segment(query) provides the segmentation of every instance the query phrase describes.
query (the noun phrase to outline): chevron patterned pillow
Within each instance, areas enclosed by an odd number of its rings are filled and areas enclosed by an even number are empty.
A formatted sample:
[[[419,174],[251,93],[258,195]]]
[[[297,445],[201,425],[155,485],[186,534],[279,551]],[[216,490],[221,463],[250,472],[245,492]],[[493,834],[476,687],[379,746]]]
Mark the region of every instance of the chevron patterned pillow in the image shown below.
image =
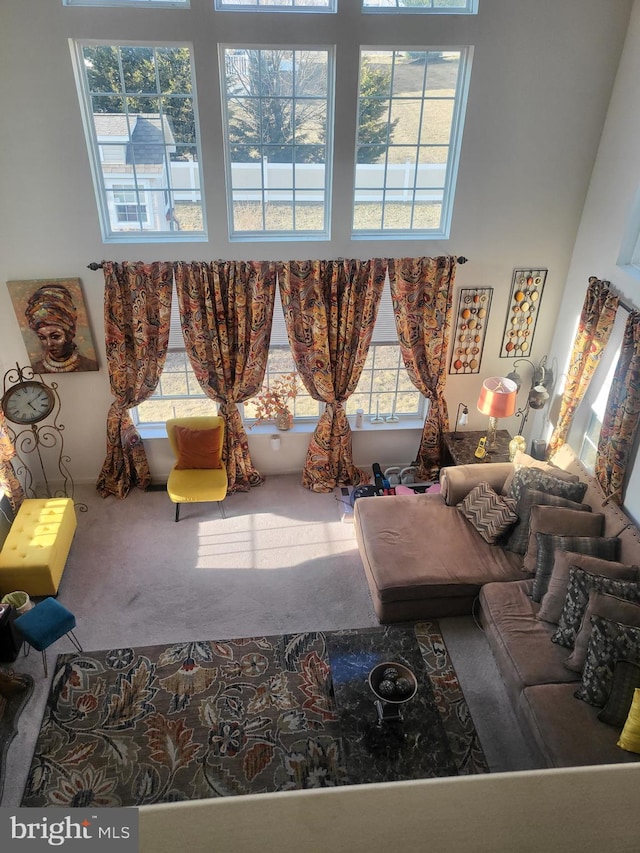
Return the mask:
[[[487,482],[480,482],[464,499],[458,506],[459,511],[468,520],[487,543],[494,544],[519,520],[516,511],[517,500],[497,494]]]

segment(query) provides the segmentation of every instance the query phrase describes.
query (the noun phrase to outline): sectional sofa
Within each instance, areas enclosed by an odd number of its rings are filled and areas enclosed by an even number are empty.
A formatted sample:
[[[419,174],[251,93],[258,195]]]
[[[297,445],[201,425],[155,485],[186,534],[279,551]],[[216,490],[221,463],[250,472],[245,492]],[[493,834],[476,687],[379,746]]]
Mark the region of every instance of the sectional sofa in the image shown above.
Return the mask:
[[[640,533],[622,511],[606,500],[597,482],[565,445],[549,463],[539,463],[522,454],[513,463],[491,463],[444,468],[440,473],[440,494],[360,498],[355,502],[354,519],[357,541],[376,610],[381,622],[408,621],[475,613],[483,629],[526,737],[539,754],[540,766],[555,767],[638,761],[639,755],[616,746],[623,723],[620,709],[611,706],[626,691],[627,711],[635,679],[640,683]],[[615,658],[600,670],[596,652],[589,645],[596,629],[618,624],[617,619],[631,624],[622,644],[611,641]],[[602,682],[595,680],[597,696],[589,695],[596,671]],[[554,496],[542,486],[558,491]]]

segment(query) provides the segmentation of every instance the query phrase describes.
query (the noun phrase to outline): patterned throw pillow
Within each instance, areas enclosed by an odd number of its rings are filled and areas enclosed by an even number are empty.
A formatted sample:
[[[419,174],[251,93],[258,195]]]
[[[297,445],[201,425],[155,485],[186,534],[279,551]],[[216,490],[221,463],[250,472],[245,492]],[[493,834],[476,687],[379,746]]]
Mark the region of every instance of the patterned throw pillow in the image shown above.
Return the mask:
[[[549,580],[553,569],[556,549],[582,553],[608,560],[617,560],[620,546],[619,538],[568,536],[537,533],[537,554],[535,575],[532,593],[532,599],[537,602],[541,601],[548,588]]]
[[[628,601],[640,602],[640,587],[637,583],[619,580],[591,574],[580,568],[572,566],[570,570],[569,581],[564,607],[555,632],[551,638],[552,642],[570,649],[574,647],[575,641],[582,624],[589,602],[589,597],[592,590],[602,593],[606,593]]]
[[[459,510],[488,544],[494,544],[503,534],[507,532],[518,519],[515,509],[516,501],[497,494],[486,481],[476,485],[458,506]]]
[[[634,584],[632,589],[623,591],[631,595],[630,599],[600,592],[594,589],[589,592],[588,604],[577,635],[575,639],[573,650],[564,663],[567,668],[580,673],[582,672],[584,665],[592,628],[591,617],[595,615],[623,624],[638,628],[640,628],[640,604],[638,600],[638,591]]]
[[[615,666],[612,687],[605,706],[598,714],[598,719],[607,724],[620,729],[624,726],[633,700],[634,690],[640,686],[640,665],[626,660],[617,660]]]
[[[524,489],[528,488],[553,494],[578,503],[582,503],[587,487],[587,483],[581,482],[570,482],[551,475],[547,472],[534,467],[520,468],[515,474],[507,492],[507,496],[519,501]]]
[[[519,521],[512,530],[505,546],[506,549],[519,554],[526,554],[529,542],[530,522],[533,507],[539,505],[549,506],[557,508],[567,508],[577,511],[590,513],[591,508],[587,505],[566,499],[557,495],[532,489],[525,488],[518,501],[516,510]],[[599,535],[601,531],[601,524],[600,528],[595,535]]]
[[[597,616],[592,616],[592,631],[580,686],[575,693],[575,697],[597,707],[604,707],[611,690],[616,660],[623,659],[640,664],[640,628],[634,628]]]

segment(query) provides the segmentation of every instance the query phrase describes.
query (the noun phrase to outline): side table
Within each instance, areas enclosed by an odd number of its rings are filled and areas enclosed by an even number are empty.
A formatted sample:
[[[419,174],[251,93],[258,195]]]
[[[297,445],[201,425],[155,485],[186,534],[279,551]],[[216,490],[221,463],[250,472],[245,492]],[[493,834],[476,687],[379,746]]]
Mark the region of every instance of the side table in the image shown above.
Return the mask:
[[[458,431],[455,435],[451,432],[442,433],[442,438],[444,457],[443,466],[470,464],[481,464],[485,462],[509,462],[509,443],[512,437],[506,429],[497,430],[496,443],[496,448],[492,450],[487,447],[484,459],[480,460],[475,457],[474,453],[481,437],[488,435],[486,430],[472,431]]]

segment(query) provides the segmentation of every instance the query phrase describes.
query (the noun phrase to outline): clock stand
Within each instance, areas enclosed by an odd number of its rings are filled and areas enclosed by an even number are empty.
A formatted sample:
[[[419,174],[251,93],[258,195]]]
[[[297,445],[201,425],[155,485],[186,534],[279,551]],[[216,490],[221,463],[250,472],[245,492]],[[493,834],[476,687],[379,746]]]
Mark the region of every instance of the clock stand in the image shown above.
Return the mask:
[[[20,479],[26,496],[30,498],[42,497],[37,492],[43,490],[47,498],[64,497],[73,499],[75,507],[84,513],[88,510],[86,504],[76,502],[74,498],[75,485],[67,465],[71,461],[64,449],[64,425],[59,420],[61,404],[56,381],[46,384],[40,374],[33,371],[31,367],[20,367],[16,362],[16,367],[9,370],[4,374],[2,401],[2,407],[7,421],[6,426],[16,452],[13,465],[16,476]],[[53,464],[57,467],[56,482],[63,484],[54,490],[49,482]],[[42,422],[47,418],[51,420],[47,423]]]

